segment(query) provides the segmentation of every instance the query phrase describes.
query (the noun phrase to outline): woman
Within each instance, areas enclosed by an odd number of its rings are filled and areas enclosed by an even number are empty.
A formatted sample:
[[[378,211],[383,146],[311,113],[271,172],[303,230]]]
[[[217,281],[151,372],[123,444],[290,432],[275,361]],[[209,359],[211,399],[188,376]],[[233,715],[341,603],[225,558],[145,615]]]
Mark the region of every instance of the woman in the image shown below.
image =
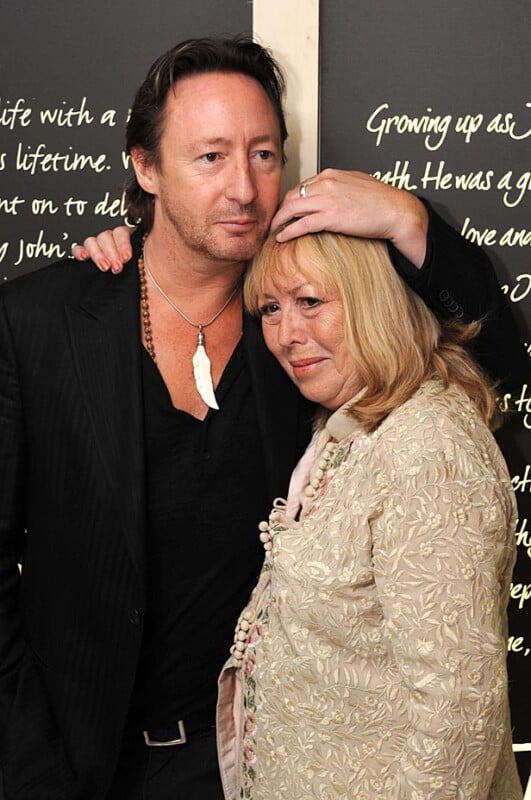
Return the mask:
[[[489,430],[499,417],[492,390],[461,346],[479,326],[443,328],[421,300],[396,276],[383,243],[323,233],[280,244],[270,237],[246,278],[245,297],[248,308],[261,316],[266,343],[304,395],[321,406],[314,441],[293,474],[288,501],[276,500],[268,522],[259,525],[267,556],[259,583],[237,626],[232,653],[220,681],[219,750],[227,797],[259,800],[355,798],[361,800],[522,800],[511,744],[506,667],[506,607],[514,558],[515,503],[506,466]]]

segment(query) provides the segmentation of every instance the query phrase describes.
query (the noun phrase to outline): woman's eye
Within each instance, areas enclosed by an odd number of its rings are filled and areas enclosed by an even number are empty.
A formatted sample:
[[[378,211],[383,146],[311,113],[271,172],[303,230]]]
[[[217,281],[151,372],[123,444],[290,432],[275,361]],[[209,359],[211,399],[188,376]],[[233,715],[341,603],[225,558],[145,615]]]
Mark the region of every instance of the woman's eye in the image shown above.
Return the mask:
[[[266,316],[270,316],[275,313],[280,309],[279,305],[273,302],[264,304],[259,307],[259,313],[261,317]]]
[[[304,308],[308,309],[312,309],[317,307],[321,305],[323,301],[321,299],[314,297],[303,297],[299,299],[300,305]]]

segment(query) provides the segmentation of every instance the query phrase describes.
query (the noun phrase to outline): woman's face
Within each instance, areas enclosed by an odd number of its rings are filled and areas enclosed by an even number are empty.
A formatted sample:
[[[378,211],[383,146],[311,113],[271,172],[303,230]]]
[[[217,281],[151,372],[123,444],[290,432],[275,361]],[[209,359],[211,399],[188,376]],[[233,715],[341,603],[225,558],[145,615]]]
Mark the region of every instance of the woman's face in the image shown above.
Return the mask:
[[[288,269],[283,269],[282,262],[273,279],[267,278],[258,303],[261,315],[262,329],[267,346],[305,397],[330,410],[335,410],[354,396],[361,387],[356,366],[348,350],[344,325],[344,312],[342,302],[337,294],[324,295],[315,269],[305,270],[305,276]]]

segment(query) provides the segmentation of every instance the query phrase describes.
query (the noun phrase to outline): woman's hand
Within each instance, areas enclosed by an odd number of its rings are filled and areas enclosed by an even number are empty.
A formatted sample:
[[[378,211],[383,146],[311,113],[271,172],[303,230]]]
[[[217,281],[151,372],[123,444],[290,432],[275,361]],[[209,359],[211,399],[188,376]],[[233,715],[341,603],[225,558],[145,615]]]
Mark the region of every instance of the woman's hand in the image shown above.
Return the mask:
[[[92,260],[102,272],[110,270],[114,273],[119,273],[122,269],[124,264],[132,258],[132,250],[130,242],[132,230],[125,225],[99,233],[96,237],[89,237],[84,240],[83,245],[76,245],[72,247],[72,254],[76,260]]]
[[[295,219],[277,235],[277,241],[287,241],[303,234],[325,230],[349,235],[390,240],[416,267],[420,268],[424,262],[427,240],[428,214],[422,202],[410,192],[395,188],[361,172],[326,169],[287,192],[272,222],[273,230]],[[301,196],[300,187],[305,186],[305,196]]]

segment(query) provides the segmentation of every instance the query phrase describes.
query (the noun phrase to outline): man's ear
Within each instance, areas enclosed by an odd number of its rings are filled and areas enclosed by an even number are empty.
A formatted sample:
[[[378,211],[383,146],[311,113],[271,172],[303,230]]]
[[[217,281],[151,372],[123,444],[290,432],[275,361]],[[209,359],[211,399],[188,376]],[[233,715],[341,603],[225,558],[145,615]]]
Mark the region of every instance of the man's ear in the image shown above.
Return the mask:
[[[150,156],[146,151],[139,147],[134,147],[131,151],[131,160],[136,176],[138,182],[142,188],[148,193],[154,196],[158,194],[158,188],[157,171]]]

